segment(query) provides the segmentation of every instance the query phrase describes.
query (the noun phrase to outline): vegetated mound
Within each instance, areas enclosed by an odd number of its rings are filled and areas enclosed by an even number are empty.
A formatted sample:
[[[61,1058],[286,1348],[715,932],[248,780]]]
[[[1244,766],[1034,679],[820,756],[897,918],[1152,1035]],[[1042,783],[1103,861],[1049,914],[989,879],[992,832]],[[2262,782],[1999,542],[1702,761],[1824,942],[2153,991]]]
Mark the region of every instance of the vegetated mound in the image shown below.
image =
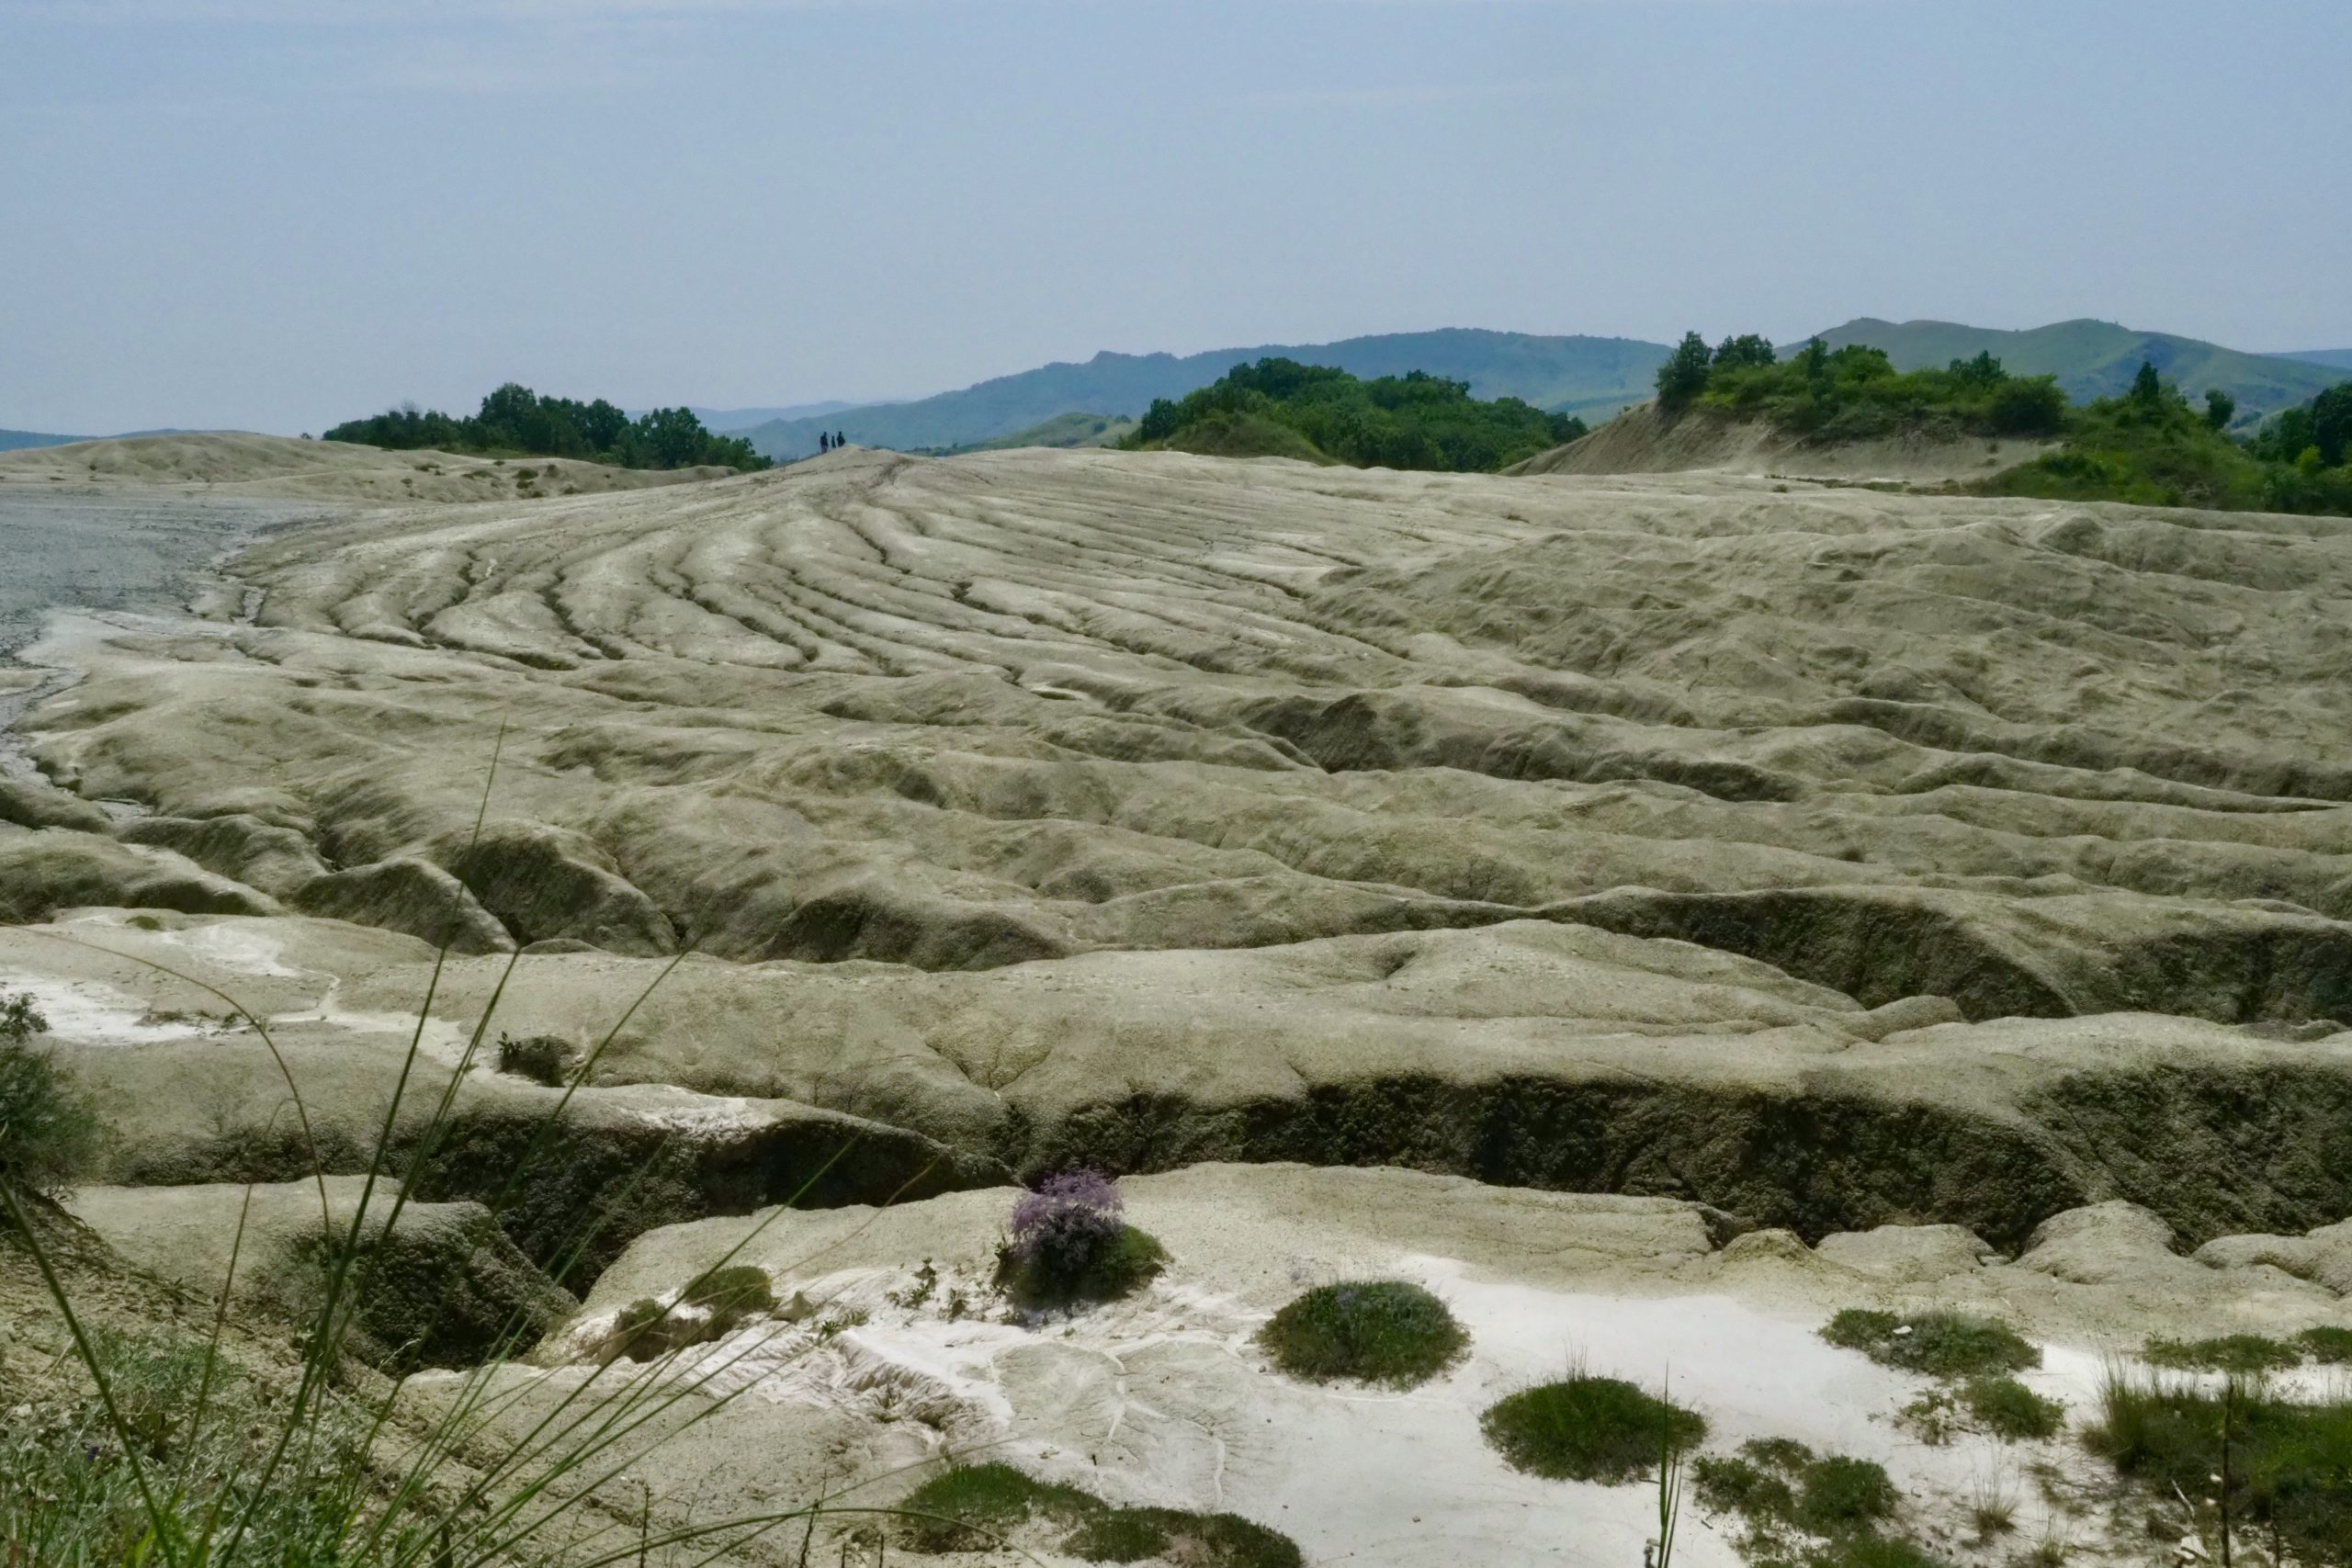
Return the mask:
[[[2199,396],[2210,386],[2230,394],[2248,422],[2308,400],[2340,376],[2329,376],[2326,356],[2246,353],[2177,334],[2143,331],[2098,320],[2077,319],[2018,332],[1931,321],[1891,321],[1862,317],[1818,333],[1833,350],[1859,344],[1883,351],[1903,371],[1928,368],[1989,353],[2018,375],[2053,377],[2070,399],[2081,403],[2126,392],[2143,362]]]
[[[1157,400],[1123,445],[1136,448],[1164,448],[1227,457],[1279,456],[1382,468],[1490,472],[1583,432],[1582,420],[1545,412],[1511,397],[1484,402],[1472,397],[1468,384],[1415,371],[1363,381],[1340,369],[1266,358],[1234,369],[1220,380],[1174,401]]]
[[[1856,480],[1881,479],[1928,482],[1980,478],[2055,449],[2054,441],[1973,435],[1948,427],[1910,429],[1892,434],[1825,443],[1792,434],[1766,421],[1711,409],[1695,409],[1674,417],[1649,402],[1628,411],[1580,438],[1511,466],[1506,472],[1515,475],[1585,475],[1654,474],[1702,470],[1778,477]]]
[[[2248,439],[2237,440],[2223,432],[2233,412],[2227,400],[2210,397],[2200,412],[2148,365],[2126,393],[2094,402],[2072,420],[2064,446],[1979,483],[1982,493],[2032,496],[2059,500],[2117,500],[2143,504],[2352,515],[2352,380],[2333,387],[2307,403],[2278,413]]]
[[[409,405],[328,429],[326,439],[398,449],[429,448],[497,457],[533,456],[580,459],[620,468],[667,470],[710,465],[745,472],[772,466],[740,437],[712,434],[689,408],[656,408],[632,418],[605,399],[589,401],[541,394],[511,381],[485,395],[475,415],[458,417]]]
[[[242,432],[103,439],[0,455],[0,485],[91,485],[156,488],[299,500],[412,502],[506,501],[642,489],[726,477],[734,470],[710,467],[650,471],[563,458],[491,459],[434,450],[393,451],[334,441],[310,441]]]

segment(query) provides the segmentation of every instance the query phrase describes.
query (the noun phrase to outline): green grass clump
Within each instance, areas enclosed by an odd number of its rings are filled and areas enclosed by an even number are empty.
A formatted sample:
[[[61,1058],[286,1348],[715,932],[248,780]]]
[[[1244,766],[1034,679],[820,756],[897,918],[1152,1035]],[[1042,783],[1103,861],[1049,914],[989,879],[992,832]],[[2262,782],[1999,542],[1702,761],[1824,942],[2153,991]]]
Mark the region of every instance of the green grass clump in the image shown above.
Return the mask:
[[[1834,1454],[1807,1463],[1800,1475],[1794,1514],[1795,1522],[1812,1533],[1832,1537],[1870,1529],[1894,1514],[1900,1497],[1883,1467],[1874,1462]]]
[[[1487,1441],[1515,1468],[1547,1478],[1618,1483],[1641,1477],[1660,1459],[1663,1449],[1686,1450],[1704,1438],[1707,1428],[1704,1417],[1617,1379],[1582,1374],[1514,1393],[1487,1408],[1480,1424]]]
[[[2040,1366],[2041,1350],[2002,1323],[1967,1314],[1940,1311],[1905,1315],[1863,1309],[1846,1309],[1836,1314],[1821,1333],[1831,1345],[1860,1351],[1881,1364],[1942,1378],[2005,1373]]]
[[[1257,1337],[1277,1365],[1292,1374],[1317,1381],[1346,1377],[1403,1388],[1419,1384],[1442,1371],[1467,1349],[1469,1337],[1442,1300],[1419,1286],[1401,1281],[1358,1281],[1322,1286],[1307,1292],[1278,1311]]]
[[[2064,1427],[2064,1404],[2036,1393],[2017,1380],[2007,1376],[1982,1376],[1970,1380],[1962,1391],[1962,1399],[1971,1416],[1996,1437],[2010,1441],[2052,1437]]]
[[[2175,1370],[2252,1373],[2286,1369],[2301,1364],[2304,1354],[2298,1347],[2262,1336],[2240,1334],[2188,1341],[2161,1337],[2150,1340],[2142,1354],[2151,1364]]]
[[[1298,1568],[1303,1560],[1295,1543],[1277,1532],[1231,1514],[1197,1514],[1165,1508],[1116,1506],[1075,1487],[1041,1481],[1009,1464],[996,1462],[949,1469],[919,1486],[901,1505],[905,1520],[899,1544],[921,1554],[989,1551],[1013,1531],[1035,1522],[1060,1532],[1054,1549],[1086,1561],[1125,1562],[1157,1557],[1202,1568]]]
[[[2086,1443],[2124,1475],[2146,1484],[2158,1497],[2217,1498],[2222,1493],[2215,1476],[2230,1475],[2226,1500],[2237,1528],[2258,1527],[2265,1537],[2274,1534],[2286,1557],[2312,1562],[2352,1563],[2352,1401],[2297,1404],[2268,1395],[2239,1373],[2220,1392],[2116,1374],[2102,1388],[2100,1419],[2085,1436]],[[2228,1431],[2228,1463],[2223,1465],[2224,1428]]]
[[[1837,1455],[1815,1456],[1805,1445],[1789,1438],[1765,1438],[1745,1443],[1736,1457],[1705,1456],[1695,1461],[1690,1472],[1702,1504],[1713,1512],[1737,1514],[1749,1528],[1742,1551],[1750,1556],[1817,1568],[1902,1568],[1928,1560],[1902,1542],[1884,1543],[1900,1549],[1891,1553],[1860,1543],[1880,1541],[1879,1528],[1895,1514],[1900,1496],[1883,1469],[1874,1462]],[[1802,1537],[1822,1538],[1827,1543],[1800,1550]]]
[[[2295,1343],[2309,1359],[2316,1362],[2333,1365],[2352,1362],[2352,1329],[2335,1326],[2319,1326],[2304,1330],[2297,1336]]]
[[[1702,1505],[1713,1512],[1736,1514],[1752,1519],[1793,1519],[1796,1504],[1795,1491],[1786,1476],[1746,1456],[1706,1455],[1693,1461],[1690,1475]]]
[[[1059,1307],[1115,1300],[1139,1288],[1164,1269],[1169,1256],[1158,1239],[1130,1224],[1124,1226],[1111,1243],[1092,1255],[1074,1272],[1061,1272],[1009,1256],[1000,1257],[996,1285],[1019,1304],[1034,1307]]]
[[[277,1427],[271,1393],[240,1368],[209,1356],[203,1342],[163,1334],[125,1335],[101,1327],[90,1331],[91,1361],[111,1395],[122,1425],[110,1421],[91,1379],[15,1406],[0,1428],[0,1558],[22,1564],[161,1564],[140,1472],[167,1518],[190,1535],[215,1508],[231,1520],[251,1510],[236,1564],[329,1563],[344,1561],[337,1549],[370,1504],[360,1466],[329,1461],[320,1484],[305,1488],[255,1485]],[[334,1400],[311,1429],[328,1455],[357,1453],[368,1435],[357,1413]]]

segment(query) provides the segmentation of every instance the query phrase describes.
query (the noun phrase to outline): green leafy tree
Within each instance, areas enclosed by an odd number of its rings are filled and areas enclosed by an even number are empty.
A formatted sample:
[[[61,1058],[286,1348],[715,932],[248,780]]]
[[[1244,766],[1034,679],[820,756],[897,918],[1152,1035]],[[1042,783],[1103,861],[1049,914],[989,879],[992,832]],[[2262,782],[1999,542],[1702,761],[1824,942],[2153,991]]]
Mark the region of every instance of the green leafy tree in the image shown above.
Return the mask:
[[[2165,389],[2152,361],[2143,360],[2126,396],[2132,403],[2143,409],[2152,411],[2160,407],[2165,400]]]
[[[2204,420],[2210,428],[2218,431],[2225,429],[2235,415],[2236,400],[2227,392],[2219,388],[2208,389],[2205,397]]]
[[[1657,400],[1663,411],[1676,413],[1690,405],[1707,388],[1713,357],[1704,339],[1697,332],[1689,332],[1658,371],[1656,378]]]
[[[1773,365],[1777,356],[1769,338],[1751,333],[1726,337],[1714,352],[1711,367],[1714,371],[1733,371]]]

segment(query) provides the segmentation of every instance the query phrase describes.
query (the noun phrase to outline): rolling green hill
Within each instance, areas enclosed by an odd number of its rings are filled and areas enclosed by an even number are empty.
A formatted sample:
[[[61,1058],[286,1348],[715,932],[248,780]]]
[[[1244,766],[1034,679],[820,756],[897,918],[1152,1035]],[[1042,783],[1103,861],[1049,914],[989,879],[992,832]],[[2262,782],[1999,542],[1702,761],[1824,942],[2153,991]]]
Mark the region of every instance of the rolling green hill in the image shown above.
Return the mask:
[[[2330,350],[2291,351],[2276,356],[2352,373],[2352,347]]]
[[[2174,334],[2139,331],[2086,318],[2024,331],[2005,331],[1929,321],[1894,322],[1862,317],[1819,334],[1834,349],[1856,343],[1883,349],[1900,370],[1938,368],[1989,351],[2014,376],[2052,375],[2072,400],[2079,403],[2124,392],[2143,362],[2153,363],[2160,376],[2196,397],[2216,386],[2236,399],[2241,424],[2308,400],[2343,378],[2342,370],[2291,358],[2246,353]]]
[[[1469,383],[1476,398],[1515,397],[1544,409],[1600,417],[1649,398],[1651,378],[1668,353],[1665,345],[1622,338],[1557,337],[1464,329],[1376,335],[1317,345],[1270,345],[1214,351],[1192,355],[1099,354],[1083,364],[1058,363],[916,401],[854,409],[812,419],[771,422],[741,433],[763,454],[784,460],[814,454],[820,431],[842,431],[854,444],[904,450],[964,447],[1025,431],[1057,416],[1082,411],[1100,415],[1138,416],[1157,399],[1173,400],[1210,384],[1238,366],[1271,357],[1333,367],[1364,378],[1400,376],[1415,370]]]

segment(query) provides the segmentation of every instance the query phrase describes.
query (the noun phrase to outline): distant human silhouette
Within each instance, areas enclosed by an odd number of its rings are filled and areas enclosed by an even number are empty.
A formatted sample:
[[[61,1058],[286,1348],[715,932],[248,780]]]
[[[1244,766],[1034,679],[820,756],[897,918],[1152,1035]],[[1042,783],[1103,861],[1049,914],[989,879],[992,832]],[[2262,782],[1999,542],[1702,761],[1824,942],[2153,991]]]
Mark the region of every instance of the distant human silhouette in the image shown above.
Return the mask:
[[[846,445],[846,438],[844,434],[837,430],[834,434],[833,443],[836,450]]]
[[[820,432],[820,454],[829,451],[831,447],[831,439],[827,434]]]

